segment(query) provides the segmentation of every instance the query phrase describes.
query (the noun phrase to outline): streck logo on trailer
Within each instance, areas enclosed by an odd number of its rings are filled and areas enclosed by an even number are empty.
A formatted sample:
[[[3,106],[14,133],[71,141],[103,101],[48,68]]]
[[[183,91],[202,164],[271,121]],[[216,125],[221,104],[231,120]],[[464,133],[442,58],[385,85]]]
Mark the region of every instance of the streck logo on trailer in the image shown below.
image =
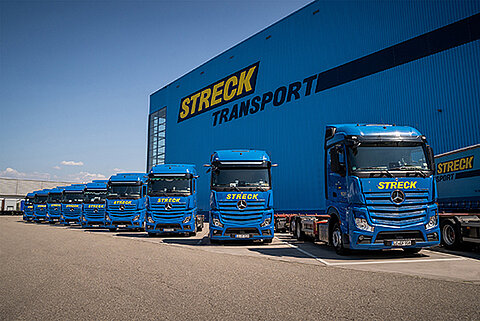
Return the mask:
[[[200,90],[181,99],[178,117],[178,123],[195,116],[241,98],[254,92],[258,73],[259,62],[258,62],[240,70],[220,80],[211,84]]]

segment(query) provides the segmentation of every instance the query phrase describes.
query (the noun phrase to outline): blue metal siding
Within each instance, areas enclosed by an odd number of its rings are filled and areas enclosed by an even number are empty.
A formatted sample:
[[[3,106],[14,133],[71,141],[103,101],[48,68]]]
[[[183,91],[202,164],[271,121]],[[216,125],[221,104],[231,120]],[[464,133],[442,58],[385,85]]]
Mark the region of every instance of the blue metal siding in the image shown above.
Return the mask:
[[[223,53],[150,96],[150,113],[167,106],[166,163],[193,163],[199,168],[209,161],[211,153],[217,149],[244,148],[266,150],[274,163],[280,166],[272,169],[276,209],[292,210],[296,209],[315,210],[324,208],[323,175],[323,145],[325,125],[333,123],[390,123],[413,126],[427,136],[436,154],[480,142],[480,72],[480,40],[474,41],[319,92],[305,97],[305,84],[300,88],[301,98],[275,107],[270,102],[262,111],[213,126],[213,113],[264,93],[328,70],[471,16],[480,12],[480,2],[430,1],[404,1],[322,2],[313,3]],[[255,93],[181,122],[177,123],[180,99],[260,60]],[[199,188],[199,210],[208,209],[209,175],[200,171]]]

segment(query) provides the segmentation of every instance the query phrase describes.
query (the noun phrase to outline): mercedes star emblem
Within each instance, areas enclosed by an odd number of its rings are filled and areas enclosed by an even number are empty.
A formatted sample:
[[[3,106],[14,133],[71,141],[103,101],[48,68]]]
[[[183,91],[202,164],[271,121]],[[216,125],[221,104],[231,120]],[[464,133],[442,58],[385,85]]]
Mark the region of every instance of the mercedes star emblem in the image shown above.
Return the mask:
[[[242,210],[246,208],[247,206],[247,202],[244,200],[239,200],[237,203],[237,208],[240,210]]]
[[[400,204],[404,202],[405,198],[405,195],[403,191],[401,190],[394,190],[391,194],[391,198],[392,202],[396,204]]]
[[[96,208],[92,211],[94,211],[94,213],[98,213],[98,209]]]
[[[167,210],[167,211],[172,209],[172,204],[170,203],[166,203],[165,206],[165,210]]]
[[[119,206],[119,210],[122,210],[122,212],[125,208],[125,204],[124,206],[123,204]]]

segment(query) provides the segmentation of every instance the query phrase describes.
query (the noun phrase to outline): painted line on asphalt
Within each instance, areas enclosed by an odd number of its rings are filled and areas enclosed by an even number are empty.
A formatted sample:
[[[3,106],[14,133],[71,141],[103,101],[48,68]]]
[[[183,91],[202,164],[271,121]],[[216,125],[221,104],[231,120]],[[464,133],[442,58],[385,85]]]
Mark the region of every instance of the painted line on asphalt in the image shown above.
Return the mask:
[[[333,263],[329,263],[327,264],[333,266],[350,265],[355,265],[376,264],[384,264],[403,263],[407,263],[428,262],[449,261],[455,261],[466,260],[466,258],[440,258],[438,259],[415,259],[393,260],[372,261],[362,262],[347,262]]]
[[[297,246],[284,241],[282,241],[277,238],[281,243],[285,244],[290,247],[291,247],[308,256],[312,258],[325,265],[330,265],[332,264],[302,249]]]

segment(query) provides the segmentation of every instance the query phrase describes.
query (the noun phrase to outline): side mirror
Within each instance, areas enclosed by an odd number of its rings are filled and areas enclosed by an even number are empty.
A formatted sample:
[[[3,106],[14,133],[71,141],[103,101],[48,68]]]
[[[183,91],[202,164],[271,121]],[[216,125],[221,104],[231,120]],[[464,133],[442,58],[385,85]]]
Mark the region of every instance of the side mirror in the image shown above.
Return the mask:
[[[430,145],[427,145],[427,152],[429,160],[428,160],[431,168],[435,173],[436,168],[435,167],[434,153],[433,150]]]
[[[204,164],[203,167],[211,167],[211,164]]]
[[[271,164],[271,167],[278,167],[278,164]]]
[[[194,179],[199,178],[198,174],[197,176],[193,176],[193,178],[196,178]]]

